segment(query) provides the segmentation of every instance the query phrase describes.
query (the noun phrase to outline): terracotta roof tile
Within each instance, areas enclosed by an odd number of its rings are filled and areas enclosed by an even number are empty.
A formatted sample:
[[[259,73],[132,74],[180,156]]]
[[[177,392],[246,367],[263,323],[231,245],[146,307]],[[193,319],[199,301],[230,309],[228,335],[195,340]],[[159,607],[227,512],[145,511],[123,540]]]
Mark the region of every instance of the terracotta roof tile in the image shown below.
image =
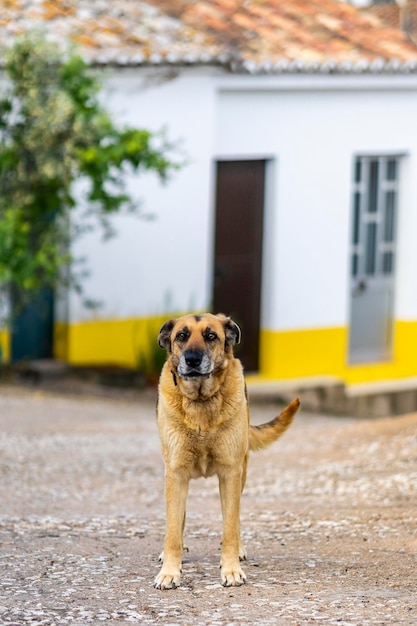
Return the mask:
[[[417,39],[417,0],[408,0],[405,2],[401,2],[390,0],[371,4],[367,9],[367,13],[374,16],[388,26],[398,29],[402,28],[410,40],[416,45]]]
[[[0,0],[0,46],[11,46],[17,34],[42,26],[49,37],[59,41],[76,42],[89,62],[114,64],[193,63],[226,65],[234,71],[417,71],[417,48],[397,27],[385,24],[374,12],[359,10],[347,3],[337,0],[172,0]]]

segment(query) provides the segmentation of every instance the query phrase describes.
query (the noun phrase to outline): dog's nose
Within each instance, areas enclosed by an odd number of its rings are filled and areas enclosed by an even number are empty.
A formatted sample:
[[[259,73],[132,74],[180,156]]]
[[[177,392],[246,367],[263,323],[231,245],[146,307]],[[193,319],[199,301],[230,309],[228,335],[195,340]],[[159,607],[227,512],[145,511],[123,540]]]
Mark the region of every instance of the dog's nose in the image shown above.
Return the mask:
[[[188,367],[196,368],[201,365],[203,355],[200,351],[188,350],[184,352],[184,358],[186,363]]]

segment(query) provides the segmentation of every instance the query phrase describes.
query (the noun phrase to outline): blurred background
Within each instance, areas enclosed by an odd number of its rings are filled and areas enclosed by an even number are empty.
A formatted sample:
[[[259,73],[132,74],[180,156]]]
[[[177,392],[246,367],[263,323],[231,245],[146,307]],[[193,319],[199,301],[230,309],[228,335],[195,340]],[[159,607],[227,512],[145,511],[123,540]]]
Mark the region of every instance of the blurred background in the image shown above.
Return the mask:
[[[2,136],[0,159],[0,279],[2,286],[1,360],[3,367],[35,372],[100,369],[130,376],[139,372],[147,384],[155,382],[164,356],[156,341],[161,322],[184,313],[208,311],[228,313],[243,329],[240,353],[253,392],[280,395],[302,390],[309,408],[377,414],[399,413],[417,409],[417,212],[417,136],[414,129],[417,109],[417,9],[415,0],[349,3],[336,0],[193,1],[60,0],[54,1],[0,0],[0,132]]]

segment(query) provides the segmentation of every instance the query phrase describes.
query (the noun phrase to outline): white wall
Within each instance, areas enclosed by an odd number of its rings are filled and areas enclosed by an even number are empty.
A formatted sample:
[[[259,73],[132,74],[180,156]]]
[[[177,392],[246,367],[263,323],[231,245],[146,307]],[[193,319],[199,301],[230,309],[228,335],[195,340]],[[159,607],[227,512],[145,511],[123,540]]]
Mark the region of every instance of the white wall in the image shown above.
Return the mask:
[[[389,90],[380,83],[378,90],[354,86],[330,92],[328,86],[336,77],[328,77],[327,88],[323,79],[318,77],[319,89],[314,90],[314,78],[303,91],[290,85],[262,91],[249,91],[241,78],[237,90],[225,85],[220,97],[216,149],[220,157],[243,155],[271,156],[275,161],[274,204],[266,210],[266,247],[268,251],[264,266],[269,291],[264,299],[263,326],[272,329],[291,329],[348,325],[349,311],[349,244],[351,209],[351,180],[353,159],[356,154],[408,153],[407,163],[408,171],[416,171],[417,133],[410,132],[417,109],[417,91]],[[414,284],[417,270],[417,246],[412,241],[417,226],[414,208],[417,198],[416,177],[406,172],[404,167],[403,197],[399,218],[400,240],[396,308],[396,317],[417,317],[417,289],[410,290],[410,284]],[[377,85],[380,77],[366,78],[368,84]]]
[[[166,311],[183,311],[193,308],[201,309],[209,306],[211,269],[206,261],[211,253],[211,237],[209,231],[211,223],[210,184],[215,112],[213,82],[210,74],[202,76],[189,72],[177,78],[164,76],[155,70],[150,74],[136,70],[124,70],[112,75],[108,81],[104,99],[106,107],[120,123],[155,131],[165,128],[169,139],[178,143],[179,152],[175,157],[188,162],[181,170],[173,174],[168,184],[162,186],[154,174],[141,173],[130,182],[129,188],[133,197],[141,201],[141,211],[155,215],[153,221],[144,221],[132,216],[119,216],[112,220],[119,235],[106,243],[99,241],[96,233],[82,239],[75,247],[75,255],[88,257],[91,276],[84,284],[86,296],[104,302],[96,314],[101,318],[116,318],[151,315]],[[71,317],[73,321],[91,317],[93,313],[83,308],[80,298],[73,295],[71,299]]]
[[[210,305],[213,243],[214,197],[214,158],[270,158],[268,173],[262,325],[271,329],[292,329],[348,325],[349,309],[349,245],[351,210],[351,175],[355,154],[406,153],[402,170],[396,303],[396,318],[417,319],[417,210],[417,161],[417,134],[414,129],[417,106],[417,79],[412,76],[394,77],[374,76],[352,77],[261,77],[225,75],[215,71],[188,70],[175,77],[154,71],[129,70],[115,72],[108,80],[104,102],[120,122],[153,130],[165,127],[171,140],[180,140],[189,163],[162,188],[153,175],[139,175],[129,186],[136,198],[142,199],[142,211],[156,215],[153,222],[143,222],[134,217],[121,216],[114,220],[119,236],[103,245],[94,233],[77,244],[75,253],[88,255],[92,275],[85,285],[86,295],[104,302],[97,315],[102,318],[116,318],[206,308]],[[71,320],[86,319],[93,314],[83,308],[79,298],[71,296]]]
[[[400,190],[400,196],[397,253],[396,300],[397,318],[404,320],[417,320],[417,165],[416,161],[417,152],[414,146],[412,153],[402,160],[400,176],[401,183]],[[415,141],[412,131],[409,136]]]

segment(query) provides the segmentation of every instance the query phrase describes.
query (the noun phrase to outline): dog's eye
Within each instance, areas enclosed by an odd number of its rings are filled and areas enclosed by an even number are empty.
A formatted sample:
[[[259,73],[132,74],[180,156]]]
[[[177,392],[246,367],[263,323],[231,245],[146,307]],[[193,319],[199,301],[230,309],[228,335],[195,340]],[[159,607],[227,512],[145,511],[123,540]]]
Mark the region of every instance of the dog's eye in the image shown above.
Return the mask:
[[[187,336],[185,332],[179,332],[176,336],[176,340],[180,341],[181,342],[185,341],[187,338]]]
[[[216,333],[212,332],[208,332],[210,333],[207,333],[206,338],[207,341],[212,342],[216,340],[217,338],[217,337]]]

